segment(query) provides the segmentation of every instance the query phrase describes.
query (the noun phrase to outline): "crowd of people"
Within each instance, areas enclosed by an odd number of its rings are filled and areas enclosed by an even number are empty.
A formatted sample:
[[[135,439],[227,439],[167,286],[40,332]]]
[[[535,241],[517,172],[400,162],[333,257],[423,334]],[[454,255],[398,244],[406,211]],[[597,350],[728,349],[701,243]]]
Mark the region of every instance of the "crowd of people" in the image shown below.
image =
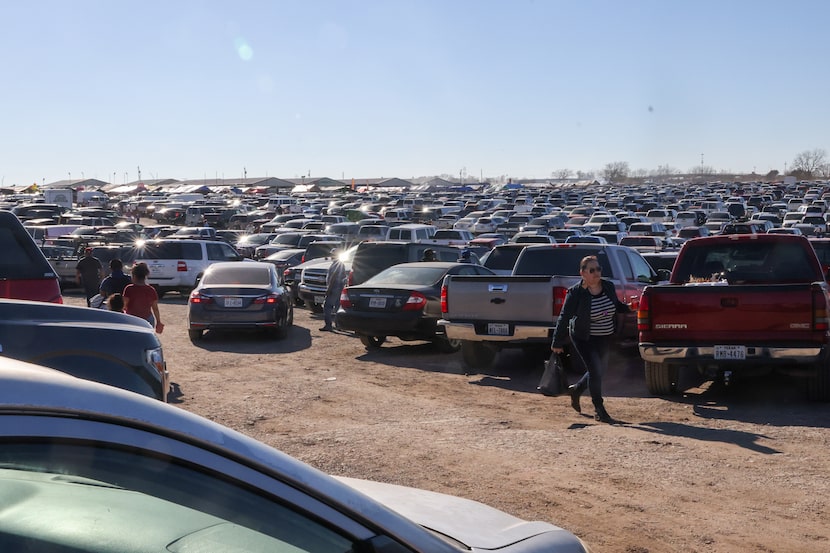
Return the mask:
[[[103,265],[93,254],[92,248],[86,248],[84,257],[79,261],[76,267],[77,282],[84,288],[88,306],[105,308],[139,317],[147,321],[160,334],[164,328],[158,306],[158,295],[155,288],[145,282],[150,272],[146,263],[138,263],[133,266],[129,276],[123,272],[123,262],[116,258],[109,262],[110,275],[102,279]]]

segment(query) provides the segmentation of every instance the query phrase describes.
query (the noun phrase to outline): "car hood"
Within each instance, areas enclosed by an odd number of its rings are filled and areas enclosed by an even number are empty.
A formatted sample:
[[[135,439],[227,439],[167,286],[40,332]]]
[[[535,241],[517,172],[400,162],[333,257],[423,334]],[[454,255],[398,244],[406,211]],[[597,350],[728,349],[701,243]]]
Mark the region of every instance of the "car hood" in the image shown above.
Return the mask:
[[[570,532],[549,523],[537,521],[525,521],[497,509],[475,501],[420,489],[366,480],[335,476],[336,479],[368,496],[379,503],[434,532],[461,543],[475,551],[498,551],[506,553],[531,552],[585,552],[584,544]]]

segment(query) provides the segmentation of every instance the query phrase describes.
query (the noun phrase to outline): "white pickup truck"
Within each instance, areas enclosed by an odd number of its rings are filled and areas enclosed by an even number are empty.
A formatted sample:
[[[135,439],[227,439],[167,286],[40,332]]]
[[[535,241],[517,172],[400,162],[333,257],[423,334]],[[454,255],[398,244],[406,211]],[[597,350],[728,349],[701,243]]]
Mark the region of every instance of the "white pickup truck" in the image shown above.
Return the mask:
[[[504,348],[535,348],[548,353],[552,336],[568,288],[579,281],[579,265],[582,258],[589,255],[597,256],[604,276],[614,283],[620,300],[627,304],[637,300],[646,286],[668,279],[668,271],[655,272],[641,254],[630,248],[611,244],[542,244],[526,246],[518,256],[511,276],[484,277],[447,276],[442,291],[442,318],[437,324],[444,326],[448,338],[462,340],[461,350],[464,362],[470,369],[485,369],[492,363],[497,352]],[[623,342],[635,344],[637,339],[636,312],[621,316],[618,327],[620,337]]]

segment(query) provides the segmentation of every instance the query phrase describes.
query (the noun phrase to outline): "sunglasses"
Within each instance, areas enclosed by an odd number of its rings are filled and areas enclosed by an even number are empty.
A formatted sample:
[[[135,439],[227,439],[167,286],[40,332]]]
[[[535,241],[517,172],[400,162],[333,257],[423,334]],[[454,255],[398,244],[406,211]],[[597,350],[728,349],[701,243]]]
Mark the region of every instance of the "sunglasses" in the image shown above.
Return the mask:
[[[587,267],[583,269],[586,270],[591,274],[597,273],[601,273],[602,271],[601,267],[595,267],[587,268]]]

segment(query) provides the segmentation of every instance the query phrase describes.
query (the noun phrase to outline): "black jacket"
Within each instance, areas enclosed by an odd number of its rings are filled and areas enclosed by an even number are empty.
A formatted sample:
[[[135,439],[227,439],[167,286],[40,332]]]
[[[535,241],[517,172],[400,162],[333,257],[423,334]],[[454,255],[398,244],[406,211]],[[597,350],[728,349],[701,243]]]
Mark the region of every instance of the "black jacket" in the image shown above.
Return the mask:
[[[562,347],[566,340],[567,335],[583,340],[588,340],[590,333],[591,293],[582,286],[582,280],[568,290],[554,333],[552,347]],[[601,283],[603,293],[613,302],[617,313],[626,313],[630,311],[629,307],[618,299],[614,284],[609,280],[602,278]]]

